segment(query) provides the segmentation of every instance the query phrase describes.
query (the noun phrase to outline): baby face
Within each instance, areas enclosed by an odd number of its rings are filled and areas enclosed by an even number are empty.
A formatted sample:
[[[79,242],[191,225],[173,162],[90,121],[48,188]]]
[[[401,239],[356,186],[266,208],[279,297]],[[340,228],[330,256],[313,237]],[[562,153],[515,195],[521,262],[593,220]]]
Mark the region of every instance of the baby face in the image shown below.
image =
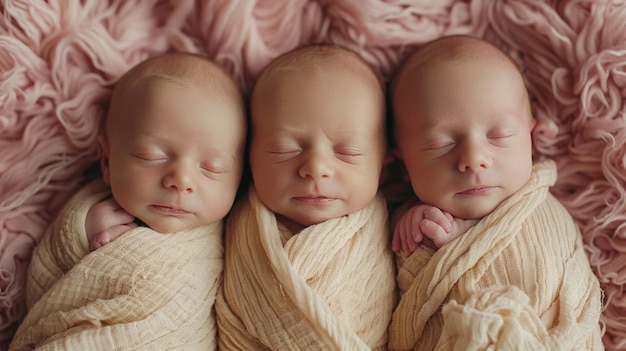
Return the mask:
[[[331,64],[318,71],[306,68],[297,68],[279,73],[255,92],[252,103],[251,169],[256,190],[260,199],[270,210],[299,225],[306,226],[343,216],[368,205],[376,195],[385,150],[384,127],[384,97],[374,75],[364,69],[351,70],[344,65]],[[363,77],[364,72],[372,76]]]
[[[159,232],[170,233],[218,221],[224,217],[232,206],[241,176],[245,131],[242,113],[237,100],[215,85],[199,88],[162,80],[144,83],[130,92],[108,130],[108,145],[103,145],[103,149],[108,151],[109,169],[105,173],[105,180],[109,181],[115,198],[125,210]]]
[[[447,60],[427,63],[417,70],[405,72],[408,76],[399,80],[394,99],[394,107],[397,121],[396,135],[400,154],[407,168],[414,191],[420,200],[449,212],[454,216],[466,219],[478,219],[493,211],[500,203],[522,187],[529,179],[532,169],[532,155],[531,132],[534,123],[530,114],[523,83],[514,67],[502,60]]]

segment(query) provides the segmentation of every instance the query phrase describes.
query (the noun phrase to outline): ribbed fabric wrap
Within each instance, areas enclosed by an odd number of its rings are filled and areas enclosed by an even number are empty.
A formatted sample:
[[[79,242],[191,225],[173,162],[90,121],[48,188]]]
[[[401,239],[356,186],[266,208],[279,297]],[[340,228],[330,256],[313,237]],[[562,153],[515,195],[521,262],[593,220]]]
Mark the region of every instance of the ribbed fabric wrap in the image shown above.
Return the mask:
[[[93,182],[74,196],[50,227],[34,254],[28,275],[27,294],[29,312],[13,339],[10,350],[203,350],[215,350],[217,346],[216,325],[213,308],[217,290],[221,281],[223,265],[222,222],[170,234],[161,234],[145,227],[135,228],[100,249],[89,253],[85,229],[85,221],[88,210],[95,203],[110,195],[101,182]]]
[[[395,281],[393,256],[389,246],[386,203],[380,195],[369,206],[346,216],[310,226],[293,236],[277,221],[276,216],[260,203],[255,191],[251,189],[248,200],[239,203],[232,212],[226,227],[226,248],[223,290],[219,292],[216,304],[220,350],[386,350],[388,326],[395,300]]]
[[[529,182],[465,234],[434,252],[426,248],[421,248],[399,264],[398,284],[403,294],[395,311],[390,329],[390,349],[399,350],[603,350],[599,322],[602,294],[599,284],[590,267],[578,228],[564,207],[548,191],[556,180],[556,168],[554,162],[547,160],[536,164]]]

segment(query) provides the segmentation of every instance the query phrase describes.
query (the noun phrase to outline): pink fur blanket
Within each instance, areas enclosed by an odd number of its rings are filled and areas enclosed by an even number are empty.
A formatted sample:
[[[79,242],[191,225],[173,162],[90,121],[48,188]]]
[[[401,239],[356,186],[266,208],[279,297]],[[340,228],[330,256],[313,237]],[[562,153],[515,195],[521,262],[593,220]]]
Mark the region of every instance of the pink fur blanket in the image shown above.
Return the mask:
[[[588,256],[606,294],[602,320],[607,331],[603,340],[607,350],[626,349],[626,252],[626,106],[626,6],[622,1],[598,0],[455,0],[427,1],[387,0],[294,0],[288,1],[256,0],[161,0],[3,0],[0,4],[0,341],[5,347],[25,314],[24,291],[25,272],[33,248],[56,213],[81,182],[90,176],[87,171],[97,158],[96,131],[114,83],[121,74],[139,61],[169,50],[198,52],[216,60],[235,75],[243,90],[248,91],[256,75],[272,58],[299,45],[317,42],[339,43],[358,52],[389,78],[403,57],[425,42],[444,35],[462,33],[483,37],[510,53],[523,67],[539,126],[534,131],[535,155],[552,157],[558,163],[559,179],[552,192],[562,201],[581,227]]]

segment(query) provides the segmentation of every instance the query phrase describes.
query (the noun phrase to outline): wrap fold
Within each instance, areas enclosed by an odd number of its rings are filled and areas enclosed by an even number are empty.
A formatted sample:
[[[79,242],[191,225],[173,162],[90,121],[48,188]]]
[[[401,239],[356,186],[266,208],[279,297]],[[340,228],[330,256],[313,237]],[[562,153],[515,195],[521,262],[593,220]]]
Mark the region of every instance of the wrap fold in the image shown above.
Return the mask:
[[[520,191],[513,195],[466,233],[435,252],[427,248],[420,248],[409,257],[399,261],[398,282],[402,295],[394,314],[390,328],[390,350],[603,350],[599,323],[602,294],[598,281],[590,267],[578,228],[564,207],[548,191],[556,180],[556,166],[551,160],[536,163],[530,180]]]
[[[27,303],[29,311],[13,340],[9,350],[216,350],[216,323],[213,308],[216,294],[221,281],[223,266],[222,222],[170,234],[162,234],[145,227],[134,228],[112,242],[93,252],[89,253],[85,227],[86,215],[92,205],[111,195],[102,181],[94,181],[84,188],[72,198],[48,230],[35,252],[29,270],[27,285]]]
[[[247,199],[234,207],[226,226],[226,248],[223,290],[218,293],[216,305],[220,350],[387,350],[387,331],[395,301],[395,277],[393,257],[389,244],[386,203],[380,195],[367,207],[345,216],[310,226],[293,236],[260,201],[253,187]]]

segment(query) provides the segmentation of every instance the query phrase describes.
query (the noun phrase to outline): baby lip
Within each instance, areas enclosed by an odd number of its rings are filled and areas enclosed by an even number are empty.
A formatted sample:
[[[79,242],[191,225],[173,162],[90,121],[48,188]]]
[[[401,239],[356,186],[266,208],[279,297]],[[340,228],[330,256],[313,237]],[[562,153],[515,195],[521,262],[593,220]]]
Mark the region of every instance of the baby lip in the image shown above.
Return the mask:
[[[457,194],[464,195],[475,195],[484,194],[490,191],[493,187],[487,186],[477,186],[462,191]]]
[[[165,205],[160,205],[156,204],[151,206],[159,212],[168,214],[173,215],[180,215],[189,214],[190,212],[176,206]]]
[[[299,196],[295,197],[296,200],[300,201],[318,203],[323,203],[328,202],[334,200],[334,198],[321,195],[317,194],[307,194],[309,195]]]

